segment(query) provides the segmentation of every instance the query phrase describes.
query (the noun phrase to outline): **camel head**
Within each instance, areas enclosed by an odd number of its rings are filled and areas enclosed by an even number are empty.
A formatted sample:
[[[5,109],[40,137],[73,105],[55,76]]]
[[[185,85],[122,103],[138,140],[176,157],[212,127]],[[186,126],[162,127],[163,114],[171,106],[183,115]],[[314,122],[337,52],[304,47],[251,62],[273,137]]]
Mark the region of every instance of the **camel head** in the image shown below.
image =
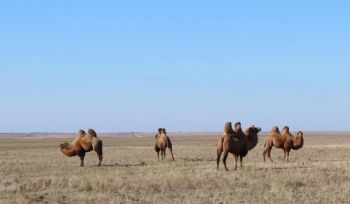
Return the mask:
[[[303,137],[303,132],[302,131],[298,131],[297,136],[298,137],[304,138]]]
[[[76,156],[77,154],[76,148],[74,148],[74,146],[66,142],[65,142],[59,145],[59,147],[60,151],[67,156],[71,157],[72,156]]]
[[[292,138],[293,142],[292,149],[296,150],[302,148],[304,143],[303,134],[302,130],[301,132],[300,130],[297,134],[297,136]]]
[[[248,127],[245,132],[247,136],[248,135],[249,136],[256,135],[260,132],[261,132],[262,129],[260,127],[256,127],[253,125],[252,125]]]
[[[261,132],[262,129],[260,127],[256,127],[253,125],[250,126],[246,129],[245,134],[247,137],[247,144],[248,150],[251,150],[252,149],[257,145],[258,141],[258,133]]]

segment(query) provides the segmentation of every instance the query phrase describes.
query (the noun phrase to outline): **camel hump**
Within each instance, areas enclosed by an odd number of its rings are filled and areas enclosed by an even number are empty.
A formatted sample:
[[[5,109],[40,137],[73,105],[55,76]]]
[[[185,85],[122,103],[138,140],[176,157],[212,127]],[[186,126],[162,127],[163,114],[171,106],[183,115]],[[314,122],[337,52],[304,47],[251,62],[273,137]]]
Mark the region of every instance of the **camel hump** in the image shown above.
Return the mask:
[[[271,132],[275,132],[279,133],[279,128],[276,126],[274,126],[271,130]]]
[[[86,134],[84,130],[80,129],[78,132],[79,135],[85,135]]]
[[[289,134],[289,126],[284,126],[282,130],[284,132],[288,132]]]
[[[298,131],[297,136],[303,137],[301,136],[303,136],[303,132],[302,131]]]
[[[90,129],[92,128],[88,129],[88,133],[93,137],[97,137],[97,136],[96,132],[92,129]]]
[[[160,135],[162,132],[162,128],[158,128],[158,134]]]
[[[231,122],[226,122],[224,126],[224,134],[232,134],[233,133],[232,124]]]
[[[242,129],[241,122],[236,122],[234,125],[235,130],[237,131]]]

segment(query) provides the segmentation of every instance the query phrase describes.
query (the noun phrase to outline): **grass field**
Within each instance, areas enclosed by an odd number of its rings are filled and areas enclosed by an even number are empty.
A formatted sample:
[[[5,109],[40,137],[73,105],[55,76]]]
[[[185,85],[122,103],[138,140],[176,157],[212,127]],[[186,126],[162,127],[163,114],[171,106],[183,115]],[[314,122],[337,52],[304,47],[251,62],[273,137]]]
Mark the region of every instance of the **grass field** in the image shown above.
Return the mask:
[[[97,167],[98,160],[95,153],[87,153],[85,160],[85,167],[79,167],[80,162],[78,157],[67,158],[59,150],[57,145],[64,141],[71,141],[75,134],[60,135],[56,134],[20,134],[0,135],[0,203],[154,203],[350,203],[350,133],[332,132],[326,133],[306,132],[304,136],[305,144],[301,150],[291,152],[289,163],[283,162],[283,151],[273,149],[272,156],[275,162],[263,162],[262,154],[263,148],[263,134],[260,138],[258,145],[244,158],[244,168],[233,172],[233,159],[230,155],[228,161],[229,172],[225,172],[221,162],[220,171],[216,171],[216,143],[219,135],[212,133],[188,133],[168,133],[173,143],[175,161],[171,161],[169,153],[165,162],[157,161],[154,149],[154,137],[150,134],[104,134],[100,135],[104,143],[104,159],[101,167]]]

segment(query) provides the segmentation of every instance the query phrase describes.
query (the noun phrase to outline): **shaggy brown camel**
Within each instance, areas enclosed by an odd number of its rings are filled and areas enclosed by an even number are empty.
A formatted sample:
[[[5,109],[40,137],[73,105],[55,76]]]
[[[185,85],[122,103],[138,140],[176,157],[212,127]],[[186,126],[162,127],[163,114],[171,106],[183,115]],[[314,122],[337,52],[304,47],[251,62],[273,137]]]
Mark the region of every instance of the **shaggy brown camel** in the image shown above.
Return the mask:
[[[219,140],[217,146],[217,170],[219,170],[219,165],[221,154],[224,153],[223,160],[226,172],[228,169],[226,165],[226,160],[228,156],[228,153],[232,153],[234,157],[235,161],[235,171],[237,168],[238,157],[240,160],[240,165],[242,169],[242,162],[243,158],[247,155],[248,151],[252,149],[257,145],[258,141],[258,134],[261,130],[261,128],[258,128],[253,125],[246,129],[245,134],[242,130],[240,121],[235,124],[235,130],[232,129],[232,122],[227,122],[224,127],[224,134]]]
[[[278,126],[277,128],[276,126],[272,128],[271,132],[265,139],[263,157],[264,157],[264,161],[266,161],[266,154],[272,163],[273,161],[271,158],[271,153],[272,147],[278,148],[284,150],[284,159],[285,161],[289,161],[289,153],[291,149],[297,150],[303,147],[304,140],[303,139],[303,132],[299,131],[295,137],[289,132],[289,128],[290,127],[286,126],[282,129],[282,133],[280,132]]]
[[[164,161],[166,154],[166,148],[168,147],[170,151],[173,161],[174,159],[172,148],[172,144],[170,138],[167,136],[166,131],[164,128],[160,128],[159,127],[158,132],[155,137],[156,139],[155,146],[155,150],[157,153],[158,159],[159,161],[159,152],[161,152],[162,161],[163,159]]]
[[[102,140],[98,139],[96,133],[93,129],[89,129],[87,135],[84,130],[80,130],[73,141],[73,142],[69,143],[65,142],[65,143],[59,145],[60,149],[62,153],[70,157],[79,155],[81,162],[80,166],[84,166],[84,161],[85,153],[94,150],[97,154],[99,159],[99,163],[98,166],[101,166],[101,164],[103,157],[103,147]]]

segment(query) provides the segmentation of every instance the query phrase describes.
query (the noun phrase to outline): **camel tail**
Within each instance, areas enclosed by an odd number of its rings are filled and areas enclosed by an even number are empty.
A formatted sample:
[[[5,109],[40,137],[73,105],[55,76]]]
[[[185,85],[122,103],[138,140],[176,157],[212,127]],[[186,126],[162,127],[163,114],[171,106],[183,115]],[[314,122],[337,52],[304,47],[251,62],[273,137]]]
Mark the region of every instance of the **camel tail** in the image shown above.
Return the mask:
[[[97,135],[95,131],[93,129],[89,129],[88,132],[92,137],[97,137]]]

